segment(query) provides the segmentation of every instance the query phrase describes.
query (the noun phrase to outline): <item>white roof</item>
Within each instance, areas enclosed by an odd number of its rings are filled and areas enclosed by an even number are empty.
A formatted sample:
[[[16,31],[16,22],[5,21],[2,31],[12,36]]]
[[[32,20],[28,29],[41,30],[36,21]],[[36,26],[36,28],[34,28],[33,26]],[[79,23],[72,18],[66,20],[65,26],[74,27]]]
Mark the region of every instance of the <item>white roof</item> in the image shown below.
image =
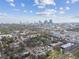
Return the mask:
[[[70,47],[74,45],[73,43],[69,43],[65,44],[60,47],[65,48],[66,48]]]

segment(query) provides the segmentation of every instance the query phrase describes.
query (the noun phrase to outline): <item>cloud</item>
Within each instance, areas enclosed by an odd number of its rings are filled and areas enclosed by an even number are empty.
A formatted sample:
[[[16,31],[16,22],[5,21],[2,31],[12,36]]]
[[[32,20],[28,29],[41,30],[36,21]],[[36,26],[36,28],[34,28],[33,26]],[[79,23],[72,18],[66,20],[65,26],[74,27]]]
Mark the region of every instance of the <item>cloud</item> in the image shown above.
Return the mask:
[[[67,0],[66,3],[69,4],[70,2],[71,1]]]
[[[52,5],[50,4],[54,5],[55,5],[55,4],[54,0],[35,0],[35,4],[40,5]]]
[[[53,9],[47,9],[44,11],[35,13],[38,15],[41,15],[46,16],[55,15],[55,14],[57,11]]]
[[[31,13],[34,11],[30,10],[30,14]]]
[[[12,9],[15,11],[20,11],[20,9],[14,8],[16,9]]]
[[[41,8],[45,8],[45,6],[44,6],[38,5],[40,6],[36,6],[41,9]]]
[[[25,4],[23,3],[20,4],[22,5],[20,6],[25,7]]]
[[[10,6],[15,7],[15,4],[14,3],[10,3]]]
[[[54,2],[54,0],[42,0],[39,2],[46,4],[53,4]]]
[[[58,14],[64,14],[65,13],[65,9],[62,7],[60,7],[58,12],[60,13]]]
[[[79,0],[67,0],[66,3],[69,4],[73,4],[79,2]]]
[[[6,0],[7,2],[12,3],[15,1],[13,0]]]
[[[25,13],[28,11],[26,10],[22,11]]]
[[[2,16],[2,13],[0,11],[0,16]]]
[[[15,7],[14,0],[6,0],[6,2],[7,2],[11,5],[9,6]]]
[[[70,10],[70,7],[66,7],[66,10]]]
[[[62,10],[63,11],[58,12],[61,14],[64,14],[66,12]]]
[[[53,13],[50,14],[49,12],[38,12],[35,14],[45,16],[50,15]]]
[[[0,16],[7,16],[7,13],[3,12],[0,12]]]
[[[79,0],[71,0],[72,5],[73,4],[77,2],[79,2]]]
[[[60,7],[59,10],[64,10],[64,8],[62,7]]]

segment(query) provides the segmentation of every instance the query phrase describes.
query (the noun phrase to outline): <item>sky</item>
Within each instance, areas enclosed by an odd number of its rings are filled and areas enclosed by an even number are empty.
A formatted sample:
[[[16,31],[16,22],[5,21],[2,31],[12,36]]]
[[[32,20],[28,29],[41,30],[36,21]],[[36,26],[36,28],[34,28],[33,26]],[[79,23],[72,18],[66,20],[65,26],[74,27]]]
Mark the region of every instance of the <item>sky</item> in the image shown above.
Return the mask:
[[[59,23],[64,22],[79,22],[78,18],[79,19],[78,15],[79,17],[79,0],[0,0],[0,23],[17,23],[21,21],[24,23],[34,22],[38,22],[40,19],[42,21],[48,19],[46,20],[51,19],[53,19],[54,22],[61,22]]]

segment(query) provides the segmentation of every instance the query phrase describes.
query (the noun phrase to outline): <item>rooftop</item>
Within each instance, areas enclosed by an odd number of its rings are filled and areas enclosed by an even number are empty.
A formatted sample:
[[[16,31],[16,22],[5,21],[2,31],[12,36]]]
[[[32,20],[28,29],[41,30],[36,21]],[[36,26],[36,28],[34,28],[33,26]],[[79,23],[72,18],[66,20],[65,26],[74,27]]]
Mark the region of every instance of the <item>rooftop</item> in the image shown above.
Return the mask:
[[[70,47],[74,45],[73,43],[69,43],[65,44],[60,47],[65,48],[66,48]]]

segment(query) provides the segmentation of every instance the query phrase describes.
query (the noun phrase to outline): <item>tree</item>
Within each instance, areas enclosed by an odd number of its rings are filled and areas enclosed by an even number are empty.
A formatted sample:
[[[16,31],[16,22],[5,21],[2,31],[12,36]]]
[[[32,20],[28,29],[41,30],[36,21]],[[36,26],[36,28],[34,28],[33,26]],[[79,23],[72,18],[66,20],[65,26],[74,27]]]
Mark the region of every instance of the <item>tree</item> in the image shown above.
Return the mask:
[[[54,59],[58,58],[61,54],[60,52],[56,50],[51,50],[53,51],[49,51],[47,54],[47,58],[45,59]]]

